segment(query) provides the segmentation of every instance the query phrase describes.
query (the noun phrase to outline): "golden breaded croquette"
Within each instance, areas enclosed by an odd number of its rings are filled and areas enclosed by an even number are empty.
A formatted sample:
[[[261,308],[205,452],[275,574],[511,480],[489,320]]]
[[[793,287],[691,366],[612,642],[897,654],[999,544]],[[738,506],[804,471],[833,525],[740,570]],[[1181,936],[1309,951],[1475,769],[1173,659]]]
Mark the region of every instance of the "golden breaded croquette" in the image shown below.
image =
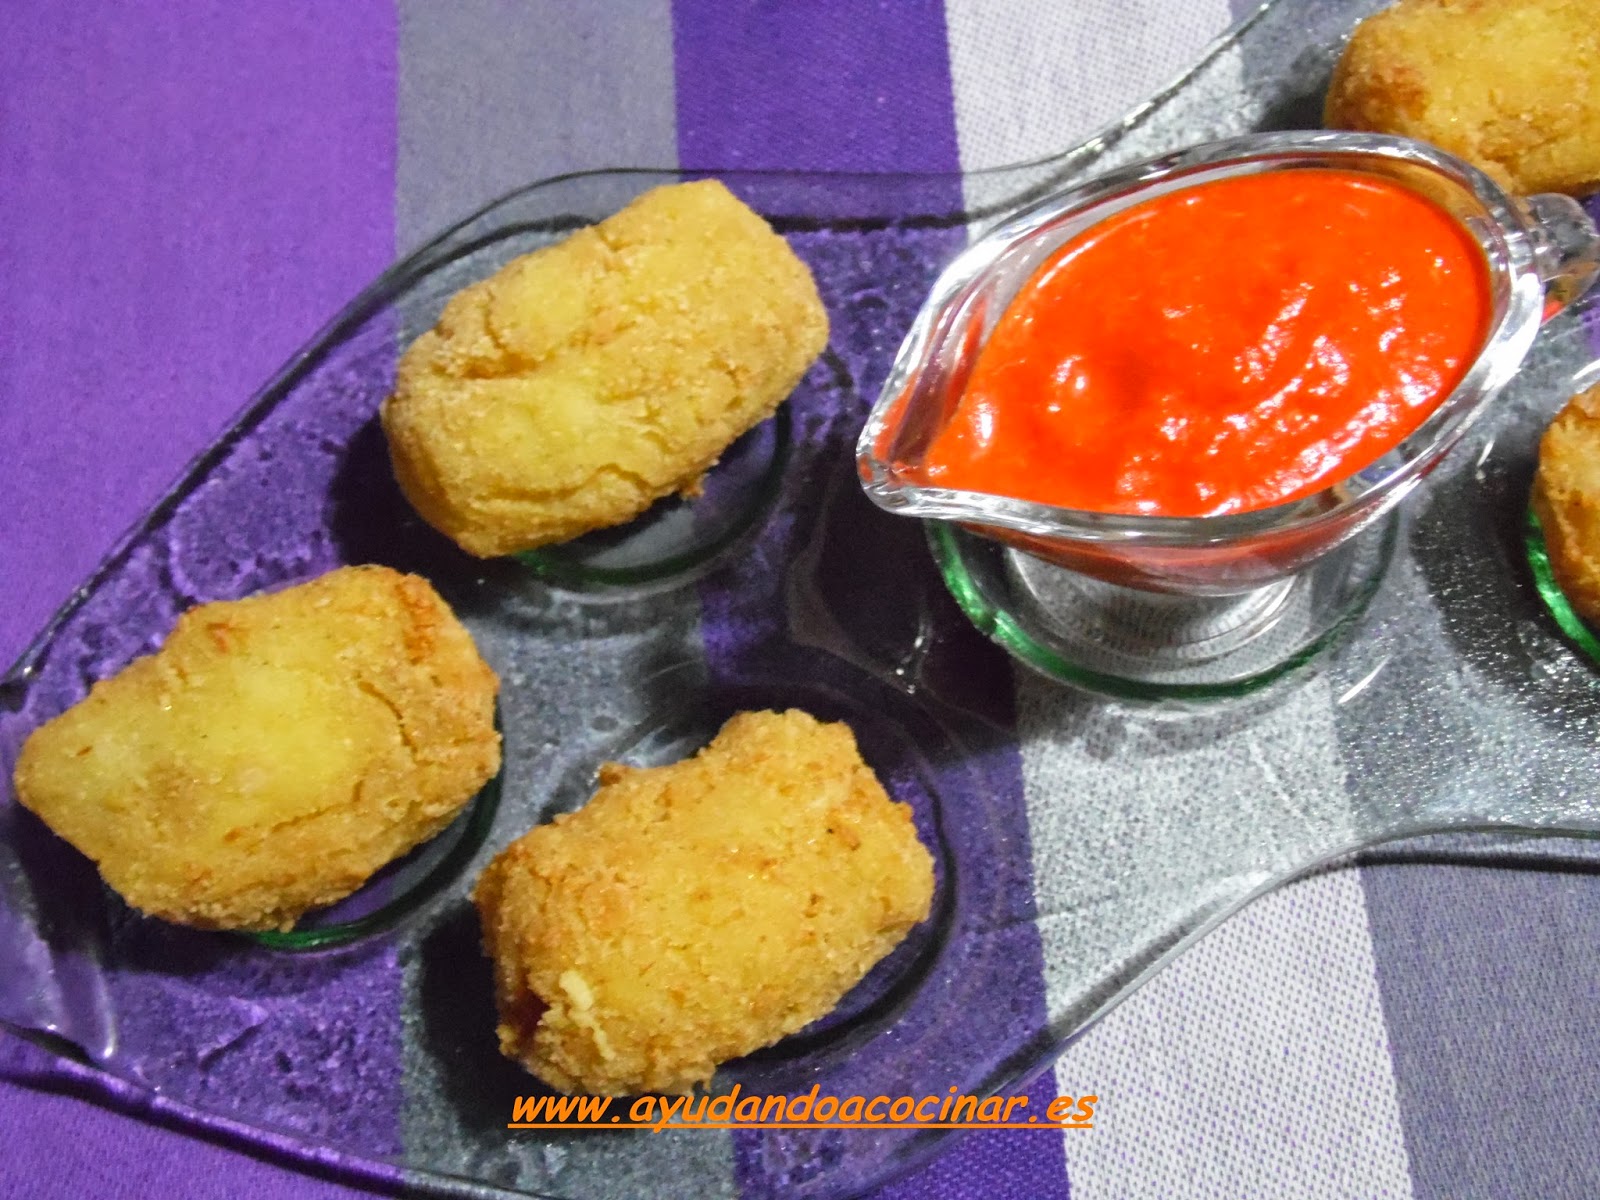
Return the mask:
[[[711,1077],[717,1064],[767,1045],[823,1016],[929,912],[933,888],[932,860],[918,839],[908,806],[892,802],[860,757],[850,728],[793,711],[739,713],[694,759],[647,770],[607,763],[600,771],[600,789],[584,808],[530,832],[501,853],[482,874],[475,892],[487,950],[494,960],[501,1050],[557,1089],[605,1094],[685,1090]]]
[[[20,802],[96,863],[104,879],[135,908],[170,921],[207,928],[289,929],[303,912],[349,895],[379,868],[440,831],[499,768],[500,746],[492,715],[498,683],[459,621],[425,580],[379,567],[350,567],[275,593],[201,605],[183,614],[162,648],[94,686],[83,701],[33,732],[19,755],[14,779]]]
[[[1551,569],[1561,589],[1576,610],[1589,622],[1600,623],[1600,385],[1572,398],[1548,428],[1541,441],[1532,497],[1533,507],[1543,529]]]
[[[1429,142],[1476,165],[1515,194],[1555,191],[1582,194],[1600,186],[1600,7],[1592,0],[1402,0],[1359,25],[1336,68],[1326,102],[1325,122],[1329,127],[1404,135]]]
[[[381,412],[395,474],[404,493],[423,518],[475,556],[490,557],[523,551],[631,520],[664,495],[697,493],[700,479],[736,438],[773,413],[826,345],[828,321],[810,273],[781,237],[718,182],[710,180],[656,188],[607,220],[523,257],[450,299],[435,329],[420,336],[401,358],[395,392]]]

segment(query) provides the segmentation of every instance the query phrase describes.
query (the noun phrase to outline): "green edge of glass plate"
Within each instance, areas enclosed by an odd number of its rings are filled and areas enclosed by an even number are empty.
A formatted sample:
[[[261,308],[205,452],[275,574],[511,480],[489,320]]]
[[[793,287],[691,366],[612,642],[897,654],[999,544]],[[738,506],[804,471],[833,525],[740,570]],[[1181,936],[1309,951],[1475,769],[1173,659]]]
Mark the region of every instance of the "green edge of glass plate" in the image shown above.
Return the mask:
[[[1555,577],[1541,523],[1531,504],[1527,511],[1524,526],[1526,554],[1537,592],[1549,613],[1568,640],[1593,662],[1600,664],[1600,641],[1573,607]]]
[[[416,911],[462,872],[485,842],[492,827],[501,802],[504,772],[504,756],[500,768],[471,801],[466,824],[455,843],[437,864],[401,894],[373,912],[349,921],[327,926],[283,931],[242,932],[239,936],[270,949],[292,951],[320,950],[345,945],[391,928]],[[497,704],[494,724],[496,731],[503,733]]]
[[[1364,612],[1386,573],[1397,541],[1397,522],[1390,521],[1380,552],[1382,564],[1341,619],[1319,637],[1280,664],[1244,679],[1210,684],[1154,684],[1098,673],[1069,662],[1030,635],[1009,612],[992,603],[973,579],[956,544],[952,523],[927,521],[928,538],[942,577],[960,609],[979,631],[1018,658],[1053,679],[1116,698],[1140,701],[1218,701],[1252,695],[1306,665],[1344,632]]]
[[[788,404],[782,404],[774,416],[774,444],[771,458],[752,503],[728,528],[704,544],[639,566],[618,568],[590,567],[574,556],[568,545],[557,545],[512,555],[542,581],[573,587],[625,587],[655,582],[692,570],[712,560],[755,528],[775,506],[792,452],[793,421]]]

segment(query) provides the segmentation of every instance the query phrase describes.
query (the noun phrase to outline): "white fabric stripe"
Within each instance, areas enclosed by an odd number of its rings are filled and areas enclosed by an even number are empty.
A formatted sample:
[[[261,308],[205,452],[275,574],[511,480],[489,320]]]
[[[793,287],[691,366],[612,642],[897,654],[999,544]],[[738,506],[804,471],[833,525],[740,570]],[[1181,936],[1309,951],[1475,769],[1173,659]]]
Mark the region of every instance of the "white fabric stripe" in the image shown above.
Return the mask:
[[[1304,1200],[1338,1197],[1410,1198],[1412,1190],[1359,876],[1344,870],[1270,893],[1218,928],[1087,1033],[1056,1066],[1065,1092],[1100,1094],[1096,1130],[1067,1142],[1068,1170],[1074,1200],[1135,1196],[1151,1198],[1292,1197]]]
[[[1409,1173],[1365,910],[1356,875],[1340,872],[1255,903],[1183,955],[1073,1046],[1056,1066],[1062,1091],[1102,1096],[1097,1130],[1067,1143],[1073,1197],[1366,1196],[1409,1197]],[[1260,714],[1218,716],[1212,729],[1193,716],[1176,720],[1090,703],[1031,675],[1018,681],[1018,718],[1050,1012],[1062,1015],[1084,996],[1086,964],[1130,962],[1172,923],[1174,912],[1259,884],[1320,846],[1337,845],[1346,835],[1348,808],[1327,688],[1313,681],[1281,690]],[[1218,879],[1218,864],[1233,864],[1232,879]]]
[[[1074,1045],[1055,1067],[1060,1092],[1102,1096],[1096,1131],[1074,1134],[1066,1146],[1073,1197],[1411,1196],[1411,1185],[1362,892],[1353,872],[1317,878],[1256,902],[1179,958]],[[1316,686],[1296,688],[1225,750],[1182,726],[1098,708],[1032,676],[1018,679],[1019,722],[1049,1003],[1057,1014],[1085,987],[1074,968],[1127,956],[1165,925],[1177,894],[1200,900],[1213,863],[1241,856],[1263,874],[1296,859],[1313,839],[1336,840],[1348,810],[1328,694]],[[1228,0],[1021,0],[1002,9],[983,0],[946,0],[958,140],[964,170],[1034,159],[1069,149],[1174,80],[1231,21]],[[1237,95],[1242,64],[1235,51],[1215,64],[1214,92]],[[968,183],[968,205],[986,202],[979,179]]]
[[[945,0],[959,150],[964,171],[1027,161],[1067,150],[1176,79],[1198,60],[1204,47],[1232,22],[1228,0],[1017,0],[999,6],[991,0]]]
[[[1086,0],[1074,3],[1028,0],[999,9],[986,0],[945,0],[959,151],[965,171],[1040,159],[1074,148],[1183,76],[1230,23],[1227,0]],[[1217,112],[1217,133],[1232,132],[1238,114],[1227,105],[1241,93],[1244,69],[1236,46],[1222,53],[1187,90],[1177,111],[1186,128],[1205,129],[1208,109]],[[997,176],[969,175],[963,185],[967,210],[980,213],[1011,198],[1022,182],[1013,172]],[[1116,147],[1103,162],[1105,168],[1169,148],[1156,132],[1156,146],[1137,135]],[[1028,184],[1043,183],[1049,174],[1048,167]]]

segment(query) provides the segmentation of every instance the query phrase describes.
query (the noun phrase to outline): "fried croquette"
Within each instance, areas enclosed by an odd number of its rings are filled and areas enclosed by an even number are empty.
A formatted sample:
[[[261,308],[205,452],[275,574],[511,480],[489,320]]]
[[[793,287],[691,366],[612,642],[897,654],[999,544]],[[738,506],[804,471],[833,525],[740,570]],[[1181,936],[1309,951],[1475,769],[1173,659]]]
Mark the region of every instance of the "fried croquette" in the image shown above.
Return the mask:
[[[276,593],[201,605],[182,615],[162,648],[94,686],[85,700],[34,731],[21,750],[14,779],[20,802],[96,863],[105,881],[137,909],[169,921],[206,928],[287,929],[307,910],[336,901],[358,888],[380,867],[439,832],[499,768],[500,748],[493,715],[497,681],[462,626],[426,580],[379,567],[352,567]]]
[[[931,910],[933,862],[915,833],[909,806],[892,802],[859,754],[850,728],[793,711],[739,713],[695,758],[659,768],[601,767],[599,791],[584,808],[531,831],[500,854],[482,874],[475,891],[487,950],[494,959],[501,1050],[555,1088],[603,1094],[685,1090],[711,1077],[717,1064],[772,1043],[824,1015]]]
[[[1403,0],[1359,25],[1336,69],[1326,101],[1325,120],[1328,127],[1403,135],[1427,141],[1476,165],[1516,194],[1554,191],[1581,194],[1600,186],[1600,9],[1593,0]]]
[[[1574,608],[1588,621],[1600,624],[1600,387],[1592,388],[1569,401],[1542,437],[1531,502],[1543,530],[1552,574]]]
[[[395,391],[381,411],[394,471],[403,492],[424,519],[475,556],[512,554],[630,520],[669,493],[696,494],[702,476],[736,438],[773,413],[826,345],[828,321],[810,272],[781,237],[718,182],[710,180],[656,188],[605,221],[519,259],[450,299],[435,329],[422,335],[401,358]]]

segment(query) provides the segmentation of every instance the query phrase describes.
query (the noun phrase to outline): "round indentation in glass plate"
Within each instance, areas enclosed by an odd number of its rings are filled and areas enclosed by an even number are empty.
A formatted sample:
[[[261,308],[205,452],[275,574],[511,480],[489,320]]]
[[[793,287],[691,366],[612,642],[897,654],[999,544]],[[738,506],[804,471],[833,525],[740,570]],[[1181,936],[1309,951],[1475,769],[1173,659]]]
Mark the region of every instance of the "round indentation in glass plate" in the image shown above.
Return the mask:
[[[941,747],[926,745],[926,735],[915,736],[888,710],[872,707],[820,685],[711,686],[641,722],[613,741],[597,759],[575,769],[555,788],[549,816],[581,807],[595,791],[594,777],[601,761],[615,761],[638,767],[654,767],[684,761],[707,745],[730,717],[741,711],[802,709],[821,721],[844,721],[853,731],[862,757],[894,801],[909,804],[919,839],[933,858],[935,889],[929,917],[918,925],[826,1014],[801,1030],[724,1068],[739,1076],[743,1064],[756,1071],[798,1060],[835,1060],[892,1023],[928,973],[949,930],[956,891],[956,869],[943,831],[936,773],[931,765]]]
[[[1530,505],[1525,518],[1524,529],[1524,546],[1535,586],[1543,604],[1569,642],[1592,662],[1600,666],[1600,640],[1570,602],[1556,579],[1550,560],[1548,548],[1540,520]]]
[[[664,498],[631,523],[513,556],[547,584],[580,591],[645,588],[690,581],[707,572],[748,535],[757,530],[776,503],[792,451],[793,419],[786,403],[773,416],[736,440],[705,476],[702,493],[692,500],[677,496]]]
[[[306,915],[292,930],[244,932],[239,935],[270,949],[293,951],[323,950],[346,945],[385,931],[405,920],[459,877],[486,840],[500,806],[504,769],[503,765],[441,833],[380,870],[352,895],[337,903]],[[494,728],[501,729],[498,708]]]
[[[1398,522],[1392,515],[1346,541],[1297,574],[1237,596],[1170,595],[1111,585],[1049,563],[945,521],[926,522],[929,544],[948,589],[972,624],[1024,663],[1055,680],[1110,697],[1133,700],[1207,701],[1250,696],[1311,661],[1361,615],[1381,582],[1396,546]]]

